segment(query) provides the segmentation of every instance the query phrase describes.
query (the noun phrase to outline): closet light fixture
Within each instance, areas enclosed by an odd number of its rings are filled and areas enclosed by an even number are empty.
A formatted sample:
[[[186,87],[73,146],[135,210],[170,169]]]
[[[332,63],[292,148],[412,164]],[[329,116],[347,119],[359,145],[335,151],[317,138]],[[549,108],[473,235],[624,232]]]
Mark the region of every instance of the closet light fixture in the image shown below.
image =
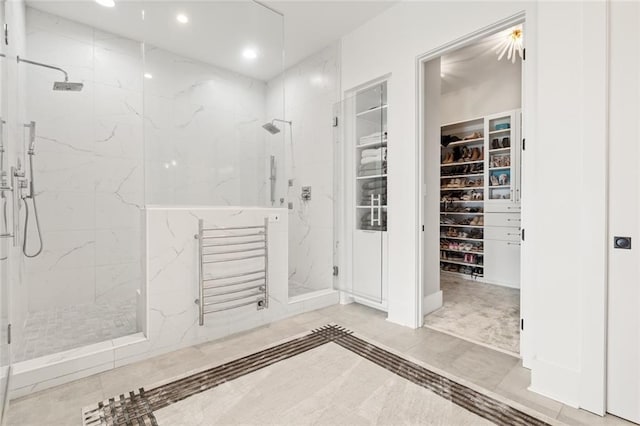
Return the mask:
[[[523,58],[523,33],[521,28],[516,28],[509,32],[506,39],[500,40],[496,46],[495,51],[498,56],[498,60],[501,60],[507,53],[507,60],[511,60],[514,64],[516,60],[516,50],[522,60]]]
[[[115,6],[115,1],[113,0],[95,0],[99,5],[110,8]]]
[[[152,79],[153,77],[154,76],[150,73],[144,73],[144,77],[147,79]]]
[[[176,16],[176,20],[180,23],[183,24],[187,24],[189,21],[189,19],[187,15],[181,13]]]

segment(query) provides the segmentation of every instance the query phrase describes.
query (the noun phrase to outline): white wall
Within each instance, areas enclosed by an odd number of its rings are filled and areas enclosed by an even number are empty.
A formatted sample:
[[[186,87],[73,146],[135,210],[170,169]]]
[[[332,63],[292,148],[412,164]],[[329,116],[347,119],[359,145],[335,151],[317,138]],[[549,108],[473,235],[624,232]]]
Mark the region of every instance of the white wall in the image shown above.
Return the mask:
[[[334,105],[340,98],[339,44],[332,44],[288,69],[281,75],[269,82],[268,98],[281,96],[283,81],[285,92],[285,119],[293,122],[293,144],[289,127],[280,123],[276,123],[284,132],[285,155],[279,158],[281,164],[286,164],[285,172],[278,177],[284,180],[292,179],[292,186],[287,188],[286,199],[293,204],[293,209],[289,210],[289,280],[291,288],[298,292],[304,292],[329,288],[332,284],[334,207],[333,187],[334,183],[334,141],[331,123]],[[301,199],[302,186],[312,186],[312,198],[309,202]],[[277,142],[281,136],[277,135],[270,137]],[[278,102],[267,101],[277,108]],[[281,118],[274,115],[270,118]]]
[[[450,123],[520,108],[521,104],[521,61],[519,60],[514,64],[504,58],[498,62],[493,52],[489,52],[490,58],[489,62],[483,58],[477,58],[464,65],[475,70],[472,80],[465,79],[459,83],[454,76],[446,73],[442,80],[452,80],[448,86],[448,90],[443,90],[440,101],[442,123]]]
[[[570,404],[601,412],[602,388],[597,386],[581,387],[581,383],[593,383],[588,379],[602,374],[603,365],[596,358],[603,352],[603,336],[597,332],[589,336],[584,326],[586,307],[603,302],[602,298],[589,299],[584,296],[603,289],[604,258],[590,255],[600,246],[575,244],[570,251],[565,244],[557,244],[559,236],[564,241],[580,241],[583,235],[603,225],[598,218],[580,208],[584,203],[581,181],[593,170],[600,171],[603,158],[597,149],[602,142],[592,130],[604,116],[592,121],[586,101],[592,99],[591,84],[604,85],[603,76],[587,74],[589,69],[583,59],[595,53],[584,38],[586,31],[596,32],[602,40],[605,35],[600,25],[590,25],[598,18],[585,12],[592,6],[587,3],[453,2],[402,2],[343,38],[342,65],[342,83],[345,90],[391,72],[389,87],[389,130],[397,142],[389,147],[389,272],[391,284],[389,294],[389,320],[414,327],[421,324],[417,312],[419,216],[416,106],[417,100],[416,57],[477,30],[522,11],[526,12],[527,69],[525,74],[528,87],[524,95],[524,104],[529,122],[525,124],[526,143],[523,196],[523,223],[527,237],[524,249],[528,256],[523,265],[523,284],[527,289],[530,305],[525,313],[528,334],[532,342],[532,389]],[[573,212],[572,220],[558,220],[558,208]],[[604,204],[604,194],[596,188],[589,199]],[[558,182],[571,182],[581,189],[568,191],[558,186]],[[597,360],[589,365],[589,357]]]

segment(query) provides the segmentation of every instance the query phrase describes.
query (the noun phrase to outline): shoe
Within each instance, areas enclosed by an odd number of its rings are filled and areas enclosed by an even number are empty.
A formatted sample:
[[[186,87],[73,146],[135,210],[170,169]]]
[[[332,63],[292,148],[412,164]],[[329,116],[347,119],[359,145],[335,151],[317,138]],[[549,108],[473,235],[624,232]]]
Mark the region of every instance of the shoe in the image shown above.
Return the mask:
[[[492,175],[490,176],[491,186],[495,186],[499,185],[499,183],[498,178],[494,175]]]
[[[510,147],[510,138],[508,137],[504,137],[501,142],[501,146],[502,148],[506,148]]]
[[[479,149],[476,147],[472,149],[472,152],[471,161],[478,161],[480,158],[481,152],[480,154],[480,149]]]
[[[470,140],[482,138],[482,134],[479,132],[473,132],[473,133],[462,139],[465,140]]]
[[[496,149],[500,148],[499,141],[499,139],[495,138],[497,139],[493,139],[491,145],[491,149]]]

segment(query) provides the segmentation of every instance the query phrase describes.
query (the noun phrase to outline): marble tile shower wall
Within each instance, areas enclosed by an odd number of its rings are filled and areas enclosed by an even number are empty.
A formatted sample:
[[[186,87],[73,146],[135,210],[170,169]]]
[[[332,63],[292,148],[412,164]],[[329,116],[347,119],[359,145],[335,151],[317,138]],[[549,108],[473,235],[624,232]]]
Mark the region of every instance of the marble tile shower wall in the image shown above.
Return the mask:
[[[334,44],[311,56],[285,71],[283,75],[269,82],[269,96],[276,96],[281,92],[283,82],[285,89],[285,118],[293,122],[293,146],[288,134],[285,138],[285,161],[287,165],[287,178],[292,180],[292,186],[288,187],[287,198],[294,206],[289,212],[289,284],[307,291],[331,288],[332,280],[334,229],[333,219],[334,209],[333,187],[334,179],[334,147],[332,121],[334,105],[340,99],[339,68],[339,44]],[[309,202],[301,199],[302,186],[312,186],[312,198]]]
[[[155,205],[259,206],[266,206],[268,195],[266,168],[269,150],[265,143],[267,134],[261,127],[266,119],[266,83],[146,45],[145,50],[145,71],[154,76],[145,82],[145,137],[147,141],[147,203]],[[282,95],[278,102],[282,106]]]
[[[56,72],[22,64],[21,76],[26,80],[26,118],[37,123],[37,143],[34,169],[37,198],[45,248],[41,256],[26,260],[26,281],[28,288],[29,311],[35,311],[87,303],[120,303],[133,301],[141,280],[141,209],[144,204],[144,148],[142,114],[142,53],[140,43],[119,37],[52,15],[27,8],[27,55],[29,59],[61,66],[69,72],[71,81],[83,81],[84,89],[80,92],[52,92],[52,82],[62,77]],[[32,234],[29,240],[32,247],[37,246]]]

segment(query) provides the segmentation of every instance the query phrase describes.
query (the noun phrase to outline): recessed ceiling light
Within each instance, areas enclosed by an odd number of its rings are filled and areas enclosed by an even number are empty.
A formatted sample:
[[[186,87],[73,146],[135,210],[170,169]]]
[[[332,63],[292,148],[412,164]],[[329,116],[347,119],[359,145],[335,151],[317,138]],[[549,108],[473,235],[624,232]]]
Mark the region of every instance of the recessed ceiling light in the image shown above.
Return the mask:
[[[176,16],[176,20],[180,23],[185,24],[189,22],[189,19],[187,15],[183,14],[179,14]]]
[[[149,73],[145,73],[144,76],[144,77],[148,79],[152,79],[153,77],[153,75]]]
[[[245,48],[242,53],[242,54],[244,58],[252,60],[252,59],[256,59],[258,55],[257,56],[257,51],[253,48]]]
[[[113,0],[95,0],[99,5],[110,8],[115,6],[115,1]]]

